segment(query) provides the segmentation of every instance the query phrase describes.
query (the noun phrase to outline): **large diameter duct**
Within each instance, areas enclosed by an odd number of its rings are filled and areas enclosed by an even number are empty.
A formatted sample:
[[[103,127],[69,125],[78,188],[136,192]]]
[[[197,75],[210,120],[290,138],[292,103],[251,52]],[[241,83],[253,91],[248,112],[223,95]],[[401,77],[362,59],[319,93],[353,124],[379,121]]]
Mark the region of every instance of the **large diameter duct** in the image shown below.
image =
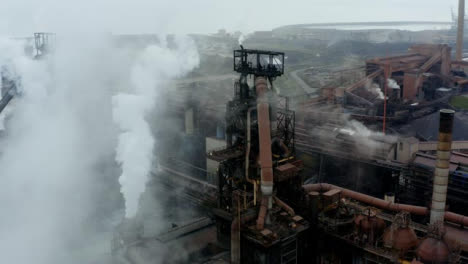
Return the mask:
[[[268,89],[267,84],[267,80],[263,77],[256,77],[255,81],[255,85],[257,94],[257,110],[258,120],[259,142],[260,157],[261,175],[261,190],[263,195],[268,196],[272,196],[273,186],[272,154],[271,147],[271,137],[270,124],[269,107],[267,93]]]
[[[465,0],[459,0],[458,15],[457,37],[456,46],[456,60],[461,61],[463,58],[463,47],[464,29],[464,25],[465,5]]]
[[[445,212],[444,216],[446,221],[455,223],[459,224],[463,226],[468,226],[468,217],[463,215],[458,214],[451,212]]]
[[[272,161],[271,140],[270,121],[269,106],[267,94],[268,89],[267,80],[263,77],[256,77],[255,82],[257,97],[257,116],[258,122],[259,144],[259,158],[261,170],[261,191],[263,196],[257,221],[257,229],[262,230],[264,226],[267,215],[267,209],[271,208],[272,203],[271,199],[273,190],[273,178]]]
[[[260,209],[258,215],[256,223],[256,226],[258,230],[263,230],[264,228],[265,220],[267,215],[269,199],[267,196],[264,196],[261,201]]]
[[[361,193],[357,192],[344,188],[334,185],[326,183],[319,183],[317,184],[308,184],[303,186],[303,188],[307,193],[314,192],[325,192],[330,190],[335,189],[341,190],[341,195],[348,198],[367,204],[386,210],[398,212],[404,211],[409,212],[416,215],[426,215],[430,212],[426,207],[403,204],[395,203],[387,201]],[[445,212],[445,219],[446,221],[465,226],[468,226],[468,217],[458,214],[451,212]]]
[[[430,217],[430,223],[432,224],[436,222],[443,222],[444,218],[446,202],[448,184],[450,159],[452,139],[453,120],[455,111],[447,109],[442,109],[440,112],[439,139],[437,149],[437,157],[436,166],[434,174],[433,187],[432,203]]]
[[[248,182],[254,185],[255,185],[255,180],[250,179],[249,174],[249,161],[251,145],[251,112],[256,108],[252,107],[248,109],[247,114],[247,143],[245,159],[245,175]],[[254,187],[254,189],[254,194],[256,191]],[[256,202],[254,198],[254,203]]]
[[[303,186],[303,189],[308,193],[312,191],[319,192],[325,192],[330,190],[335,189],[341,190],[341,196],[353,199],[363,203],[387,210],[399,212],[402,211],[406,211],[418,215],[425,215],[429,212],[426,207],[417,206],[395,203],[387,201],[361,193],[344,188],[335,185],[324,183],[317,184],[308,184]]]

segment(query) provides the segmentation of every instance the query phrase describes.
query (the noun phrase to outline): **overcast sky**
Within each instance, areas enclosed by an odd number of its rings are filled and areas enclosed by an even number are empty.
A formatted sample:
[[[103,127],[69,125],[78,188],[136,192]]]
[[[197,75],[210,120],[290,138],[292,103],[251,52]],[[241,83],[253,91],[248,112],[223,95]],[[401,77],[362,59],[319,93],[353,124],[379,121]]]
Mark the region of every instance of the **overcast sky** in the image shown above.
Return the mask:
[[[173,0],[2,0],[0,10],[0,35],[22,35],[37,31],[51,31],[55,32],[83,30],[109,31],[115,33],[152,33],[156,32],[173,33],[207,33],[216,32],[219,28],[224,28],[230,31],[239,30],[246,32],[257,30],[266,30],[282,25],[304,23],[337,22],[390,21],[451,21],[451,8],[457,8],[458,0],[280,0],[181,0],[177,1]]]

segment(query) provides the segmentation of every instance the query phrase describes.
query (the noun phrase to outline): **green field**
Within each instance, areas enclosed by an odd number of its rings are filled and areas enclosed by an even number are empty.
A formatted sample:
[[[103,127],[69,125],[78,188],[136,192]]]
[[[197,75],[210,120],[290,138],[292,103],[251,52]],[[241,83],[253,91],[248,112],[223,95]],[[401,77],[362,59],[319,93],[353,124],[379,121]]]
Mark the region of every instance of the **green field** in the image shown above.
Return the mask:
[[[451,100],[450,102],[453,107],[464,109],[468,109],[468,97],[464,96],[454,96]]]

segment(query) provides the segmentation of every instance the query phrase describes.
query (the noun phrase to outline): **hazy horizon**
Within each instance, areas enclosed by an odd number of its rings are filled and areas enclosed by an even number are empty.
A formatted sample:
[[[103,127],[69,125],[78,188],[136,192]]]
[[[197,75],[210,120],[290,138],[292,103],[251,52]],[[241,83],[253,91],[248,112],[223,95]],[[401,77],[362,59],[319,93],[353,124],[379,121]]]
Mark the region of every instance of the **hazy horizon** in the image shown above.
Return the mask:
[[[129,1],[125,0],[110,1],[106,0],[94,1],[89,0],[73,1],[46,0],[38,2],[27,0],[5,0],[0,11],[0,35],[28,35],[33,32],[44,31],[61,33],[69,30],[62,26],[73,24],[87,31],[94,24],[100,24],[99,31],[121,34],[164,33],[184,34],[189,33],[213,33],[220,29],[225,29],[230,32],[239,30],[245,33],[257,30],[270,30],[279,26],[295,24],[353,22],[427,21],[447,22],[451,20],[451,9],[457,10],[458,0],[441,1],[435,0],[414,0],[410,1],[396,0],[379,3],[369,0],[357,0],[353,1],[341,0],[295,0],[287,2],[259,0],[255,1],[240,0],[236,1],[220,1],[210,0],[170,2],[159,0],[152,1],[142,0]],[[173,12],[160,12],[160,10],[170,10]],[[70,31],[76,32],[76,28]]]

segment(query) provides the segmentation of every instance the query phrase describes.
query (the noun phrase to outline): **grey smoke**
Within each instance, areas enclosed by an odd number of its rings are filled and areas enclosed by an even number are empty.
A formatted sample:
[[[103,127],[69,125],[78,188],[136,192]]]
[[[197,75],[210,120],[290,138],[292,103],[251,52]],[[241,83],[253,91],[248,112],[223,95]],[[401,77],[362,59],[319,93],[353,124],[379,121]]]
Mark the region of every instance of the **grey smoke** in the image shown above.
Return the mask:
[[[16,106],[5,128],[5,135],[0,138],[1,153],[0,160],[2,185],[6,188],[0,193],[3,212],[0,218],[0,247],[3,248],[0,263],[36,264],[75,263],[110,263],[110,244],[113,218],[112,209],[119,216],[114,200],[118,201],[119,189],[113,187],[118,175],[114,160],[120,132],[129,132],[129,139],[135,130],[132,123],[119,122],[117,128],[113,121],[119,111],[113,111],[113,96],[117,93],[129,100],[114,99],[124,115],[136,118],[138,125],[142,125],[146,137],[138,138],[146,148],[134,148],[131,157],[139,159],[136,165],[145,164],[148,169],[153,141],[144,120],[144,110],[148,110],[157,98],[155,91],[165,88],[164,84],[168,79],[180,76],[198,64],[198,55],[190,39],[178,37],[176,48],[172,51],[162,44],[149,47],[141,52],[116,47],[112,35],[97,33],[58,35],[55,54],[43,60],[34,60],[24,54],[23,41],[1,40],[0,47],[1,55],[0,64],[5,65],[23,91],[16,99]],[[141,184],[146,182],[129,178],[123,185]],[[128,161],[128,156],[121,154],[116,159],[123,164]],[[131,198],[138,200],[138,193]],[[102,211],[110,211],[107,215]]]
[[[122,131],[119,137],[116,160],[122,165],[122,173],[120,180],[126,206],[126,217],[133,217],[137,213],[139,197],[143,193],[147,179],[153,165],[153,152],[154,140],[145,117],[158,100],[165,100],[159,96],[167,86],[167,81],[172,78],[184,75],[198,65],[199,61],[198,53],[195,45],[191,39],[177,37],[176,42],[176,49],[172,50],[163,44],[159,46],[155,45],[150,46],[138,54],[130,73],[130,87],[129,92],[116,94],[113,98],[114,110],[113,118]]]
[[[97,45],[90,40],[79,54],[69,52],[74,39],[63,39],[57,46],[56,56],[40,61],[24,56],[22,42],[3,41],[0,50],[14,50],[6,56],[5,64],[18,75],[23,91],[22,96],[16,99],[16,106],[10,120],[6,125],[6,136],[1,138],[2,152],[0,159],[2,170],[2,181],[5,188],[0,195],[4,210],[0,222],[0,246],[2,250],[1,262],[30,263],[91,263],[87,255],[81,254],[87,246],[84,242],[86,236],[90,234],[88,221],[95,211],[93,187],[100,183],[103,174],[97,168],[112,157],[115,136],[110,116],[110,100],[107,89],[103,89],[107,80],[99,69],[104,66],[104,60],[100,62],[94,59],[98,53],[103,58],[109,55]]]
[[[389,78],[388,80],[387,78],[388,86],[389,88],[396,89],[400,89],[400,87],[394,79]]]
[[[368,80],[365,85],[365,89],[367,90],[378,97],[380,99],[384,99],[385,97],[383,92],[379,85],[371,80]]]

